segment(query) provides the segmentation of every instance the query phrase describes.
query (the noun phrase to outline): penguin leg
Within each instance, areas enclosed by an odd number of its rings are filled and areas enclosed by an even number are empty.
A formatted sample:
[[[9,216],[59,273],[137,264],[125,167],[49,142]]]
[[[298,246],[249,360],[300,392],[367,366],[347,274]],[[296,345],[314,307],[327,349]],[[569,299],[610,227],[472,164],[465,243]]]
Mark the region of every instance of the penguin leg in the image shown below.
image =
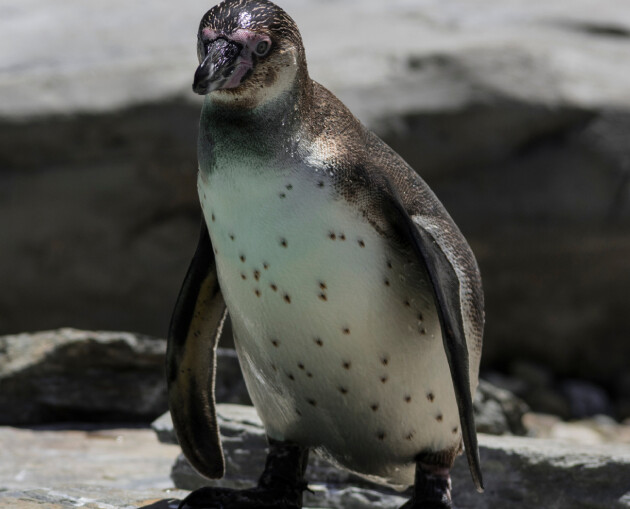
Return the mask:
[[[309,450],[293,443],[276,441],[269,438],[270,450],[267,457],[265,467],[256,487],[244,490],[236,490],[225,488],[204,487],[193,492],[180,503],[179,509],[302,509],[302,492],[307,488],[307,484],[304,480],[304,474],[307,466]]]
[[[433,462],[429,463],[423,460],[428,459],[421,456],[416,460],[416,467],[415,480],[412,498],[400,508],[403,509],[452,509],[451,492],[450,466]]]

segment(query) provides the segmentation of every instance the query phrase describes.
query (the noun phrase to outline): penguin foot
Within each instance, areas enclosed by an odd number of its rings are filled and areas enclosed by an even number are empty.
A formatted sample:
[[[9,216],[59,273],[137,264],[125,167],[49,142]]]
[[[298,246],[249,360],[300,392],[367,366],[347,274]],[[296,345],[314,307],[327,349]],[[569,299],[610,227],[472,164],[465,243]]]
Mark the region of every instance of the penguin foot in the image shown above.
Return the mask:
[[[447,467],[426,464],[418,461],[416,465],[416,470],[414,490],[412,498],[399,509],[453,509],[451,498],[451,484],[449,470]]]
[[[181,502],[178,509],[302,509],[302,490],[290,493],[285,489],[281,490],[270,490],[259,487],[243,490],[234,490],[226,488],[217,488],[208,487],[198,489],[192,493]]]
[[[265,468],[256,487],[244,490],[236,490],[225,488],[204,487],[193,492],[180,503],[178,509],[302,509],[302,493],[307,487],[304,477],[308,459],[308,449],[288,442],[280,442],[269,438],[270,450],[266,460]]]

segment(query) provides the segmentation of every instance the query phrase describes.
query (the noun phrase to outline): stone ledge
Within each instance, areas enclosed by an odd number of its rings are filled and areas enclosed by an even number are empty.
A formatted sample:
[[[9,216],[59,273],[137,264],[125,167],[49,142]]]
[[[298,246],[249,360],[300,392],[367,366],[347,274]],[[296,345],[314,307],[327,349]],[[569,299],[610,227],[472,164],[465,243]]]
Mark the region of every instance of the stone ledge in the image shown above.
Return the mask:
[[[479,434],[480,451],[486,489],[483,495],[477,494],[472,483],[465,458],[459,457],[452,472],[455,505],[460,509],[492,509],[509,504],[511,509],[570,508],[614,509],[630,507],[630,446],[622,444],[587,446],[555,440]],[[196,474],[181,454],[175,462],[171,476],[177,488],[194,489],[207,485],[241,488],[255,483],[265,462],[266,444],[264,430],[253,408],[231,405],[219,405],[217,410],[226,460],[226,477],[217,481],[209,481]],[[378,507],[395,509],[404,501],[399,493],[368,483],[334,467],[312,454],[306,476],[314,493],[305,492],[305,504],[340,509]],[[162,416],[156,425],[164,434],[171,425],[169,416]]]

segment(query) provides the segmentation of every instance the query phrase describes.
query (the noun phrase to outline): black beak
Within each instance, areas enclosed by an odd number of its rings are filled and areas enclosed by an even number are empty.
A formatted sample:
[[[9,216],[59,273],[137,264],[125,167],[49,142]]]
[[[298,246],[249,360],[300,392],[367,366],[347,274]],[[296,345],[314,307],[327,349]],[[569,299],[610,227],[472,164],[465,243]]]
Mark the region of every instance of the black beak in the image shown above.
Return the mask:
[[[234,71],[236,66],[236,62],[241,50],[240,44],[224,39],[217,39],[208,45],[206,55],[204,59],[196,70],[192,87],[193,91],[198,94],[203,95],[207,94],[222,87]]]

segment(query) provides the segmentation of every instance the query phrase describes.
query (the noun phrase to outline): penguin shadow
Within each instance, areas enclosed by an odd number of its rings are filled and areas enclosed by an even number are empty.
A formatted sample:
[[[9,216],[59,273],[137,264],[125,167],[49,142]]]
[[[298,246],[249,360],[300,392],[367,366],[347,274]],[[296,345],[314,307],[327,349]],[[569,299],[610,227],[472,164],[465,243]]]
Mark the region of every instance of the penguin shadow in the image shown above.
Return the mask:
[[[140,506],[136,509],[177,509],[181,501],[182,500],[176,499],[164,499],[162,500],[155,501],[147,505]]]

